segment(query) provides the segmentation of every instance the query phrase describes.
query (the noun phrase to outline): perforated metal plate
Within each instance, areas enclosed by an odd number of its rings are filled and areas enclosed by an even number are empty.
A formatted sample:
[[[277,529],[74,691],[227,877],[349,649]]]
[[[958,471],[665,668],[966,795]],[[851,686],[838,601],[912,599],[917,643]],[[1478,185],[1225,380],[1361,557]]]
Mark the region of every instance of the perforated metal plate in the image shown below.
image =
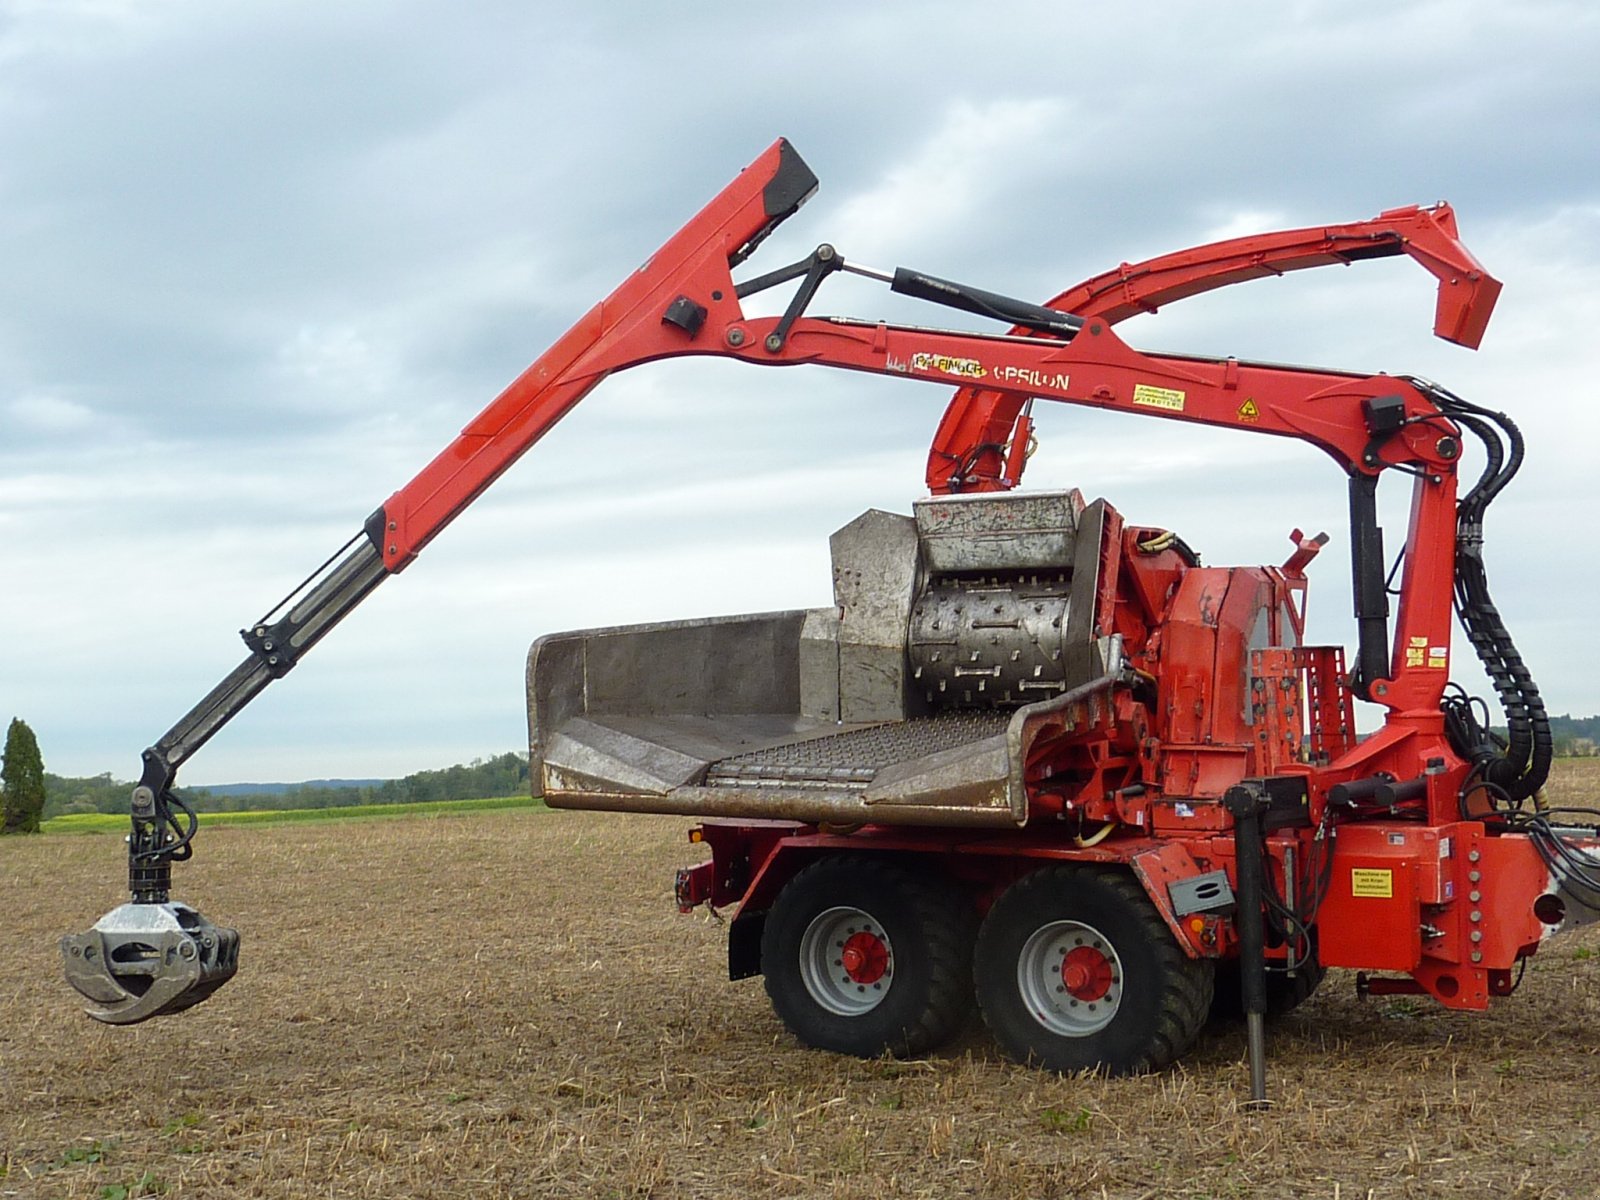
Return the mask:
[[[706,786],[725,787],[819,785],[837,788],[865,788],[884,767],[973,743],[1005,731],[1010,713],[963,711],[893,722],[731,757],[712,763],[705,780]]]

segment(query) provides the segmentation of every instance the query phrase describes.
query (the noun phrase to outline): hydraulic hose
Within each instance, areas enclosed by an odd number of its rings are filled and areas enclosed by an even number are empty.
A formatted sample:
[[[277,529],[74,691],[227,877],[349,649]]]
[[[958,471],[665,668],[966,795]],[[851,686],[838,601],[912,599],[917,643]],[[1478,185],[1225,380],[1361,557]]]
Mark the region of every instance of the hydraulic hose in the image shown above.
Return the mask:
[[[1484,442],[1487,463],[1476,485],[1458,502],[1455,568],[1455,609],[1470,642],[1488,674],[1506,716],[1508,736],[1500,746],[1477,721],[1470,704],[1446,701],[1447,726],[1456,750],[1475,765],[1474,775],[1516,804],[1533,796],[1547,779],[1553,755],[1553,740],[1542,696],[1491,598],[1483,556],[1483,521],[1489,505],[1517,473],[1525,453],[1521,433],[1509,416],[1474,405],[1427,381],[1413,380],[1446,414]]]

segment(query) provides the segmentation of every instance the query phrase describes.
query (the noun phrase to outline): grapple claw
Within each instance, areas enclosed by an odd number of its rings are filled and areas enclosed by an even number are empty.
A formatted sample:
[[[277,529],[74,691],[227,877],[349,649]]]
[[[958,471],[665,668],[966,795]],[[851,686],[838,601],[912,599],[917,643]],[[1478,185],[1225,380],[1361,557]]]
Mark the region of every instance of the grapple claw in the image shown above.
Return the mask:
[[[67,981],[93,1004],[84,1010],[90,1017],[109,1024],[126,1025],[189,1008],[201,1002],[232,978],[238,968],[238,931],[210,924],[199,912],[181,903],[126,903],[106,914],[88,931],[59,939]]]

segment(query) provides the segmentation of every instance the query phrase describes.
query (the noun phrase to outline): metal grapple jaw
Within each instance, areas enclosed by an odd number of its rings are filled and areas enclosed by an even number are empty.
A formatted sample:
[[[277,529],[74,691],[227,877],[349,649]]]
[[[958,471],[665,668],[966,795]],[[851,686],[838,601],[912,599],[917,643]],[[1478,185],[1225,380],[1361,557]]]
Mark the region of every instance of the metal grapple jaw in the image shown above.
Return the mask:
[[[124,1025],[183,1010],[202,1002],[235,975],[238,963],[239,934],[236,930],[213,925],[196,910],[178,902],[124,904],[110,911],[86,932],[64,936],[60,941],[67,981],[92,1004],[84,1009],[89,1016],[106,1023]]]
[[[127,864],[130,901],[110,911],[85,932],[62,937],[59,942],[68,983],[93,1004],[85,1010],[90,1017],[109,1024],[126,1025],[186,1009],[202,1002],[236,974],[240,935],[234,929],[215,926],[190,906],[170,900],[171,865],[190,857],[198,820],[192,808],[169,787],[174,769],[158,747],[145,752],[145,776],[133,792]]]

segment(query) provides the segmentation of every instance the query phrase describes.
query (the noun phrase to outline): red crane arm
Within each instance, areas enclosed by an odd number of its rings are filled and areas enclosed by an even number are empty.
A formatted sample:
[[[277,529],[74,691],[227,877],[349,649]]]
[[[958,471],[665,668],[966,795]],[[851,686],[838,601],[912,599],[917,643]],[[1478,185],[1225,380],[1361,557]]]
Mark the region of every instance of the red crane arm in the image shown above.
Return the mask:
[[[1348,224],[1273,232],[1217,242],[1118,267],[1075,285],[1047,302],[1049,308],[1113,324],[1140,312],[1154,312],[1166,304],[1236,283],[1316,267],[1403,255],[1410,255],[1439,280],[1434,329],[1437,336],[1470,348],[1477,348],[1502,287],[1460,242],[1453,210],[1444,203],[1428,208],[1411,206],[1387,210],[1374,219]],[[956,391],[937,429],[929,453],[926,476],[931,492],[1004,490],[1017,484],[1025,462],[1021,454],[1005,457],[1004,445],[1026,445],[1030,429],[1017,427],[1027,397],[984,387],[966,386]]]
[[[157,798],[166,793],[177,767],[386,579],[402,570],[428,542],[609,373],[659,358],[688,355],[724,356],[762,365],[816,364],[934,382],[977,385],[976,396],[1017,408],[1033,397],[1296,438],[1324,448],[1354,479],[1372,482],[1387,467],[1419,476],[1397,630],[1401,645],[1447,646],[1450,615],[1453,502],[1460,431],[1419,387],[1393,378],[1138,352],[1117,338],[1091,296],[1081,330],[1057,312],[905,271],[912,294],[1035,324],[1049,334],[980,335],[801,315],[826,273],[846,265],[828,245],[807,260],[737,285],[731,271],[816,189],[816,177],[782,139],[749,166],[607,298],[588,312],[368,520],[363,531],[290,598],[244,633],[250,656],[147,752],[141,786]],[[1283,234],[1261,260],[1277,270],[1327,259],[1386,253],[1393,242],[1425,244],[1428,262],[1469,263],[1453,250],[1453,224],[1438,210],[1397,210],[1386,234],[1325,231],[1321,250]],[[1363,633],[1363,673],[1377,699],[1399,712],[1436,712],[1446,673],[1435,655],[1423,666],[1389,659],[1379,627]],[[1107,312],[1115,316],[1136,292],[1145,301],[1197,291],[1224,272],[1248,270],[1214,252],[1137,277],[1153,282],[1126,285]],[[1496,285],[1473,263],[1477,289],[1463,292],[1451,330],[1479,334]],[[784,317],[749,319],[740,296],[794,278],[803,280]],[[1373,586],[1371,606],[1385,609],[1380,543],[1361,568]]]
[[[976,395],[1016,409],[1031,397],[1294,438],[1320,446],[1348,472],[1368,480],[1395,466],[1419,476],[1397,631],[1401,645],[1446,645],[1449,631],[1456,461],[1461,433],[1420,389],[1396,378],[1139,352],[1113,334],[1108,317],[1092,316],[1071,341],[1023,331],[989,335],[799,315],[801,299],[782,317],[746,318],[731,271],[728,246],[740,241],[763,171],[776,161],[776,147],[733,186],[701,213],[613,295],[587,315],[383,508],[383,567],[392,574],[609,372],[666,356],[725,356],[760,365],[816,364],[931,382],[974,381]],[[1385,234],[1319,231],[1318,250],[1293,233],[1235,243],[1233,252],[1192,252],[1192,263],[1140,276],[1158,281],[1140,292],[1147,297],[1190,293],[1218,283],[1221,262],[1239,260],[1243,243],[1255,244],[1262,263],[1312,265],[1336,253],[1385,252],[1404,241],[1391,217]],[[1446,674],[1435,655],[1432,667],[1388,661],[1387,649],[1365,662],[1377,699],[1395,709],[1436,713]],[[773,273],[784,280],[806,276],[800,295],[809,299],[822,275],[843,262],[825,245],[807,262]],[[1466,324],[1480,329],[1494,287],[1482,270]],[[1414,229],[1446,229],[1436,211],[1402,210]],[[1111,312],[1127,311],[1126,288]]]

